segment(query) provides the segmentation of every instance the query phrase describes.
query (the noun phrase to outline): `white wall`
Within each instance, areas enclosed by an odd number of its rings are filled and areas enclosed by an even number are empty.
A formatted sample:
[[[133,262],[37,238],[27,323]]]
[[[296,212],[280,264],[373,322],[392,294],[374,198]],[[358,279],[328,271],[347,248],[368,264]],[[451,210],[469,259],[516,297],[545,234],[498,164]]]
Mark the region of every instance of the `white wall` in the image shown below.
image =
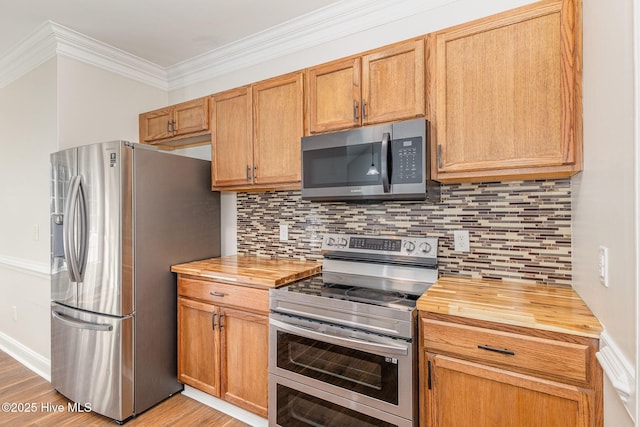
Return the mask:
[[[50,285],[47,273],[49,268],[49,154],[57,149],[57,114],[56,59],[51,59],[9,85],[0,89],[0,145],[2,152],[2,166],[0,170],[0,198],[2,205],[0,212],[0,335],[10,341],[15,340],[44,358],[49,358],[49,315]],[[17,313],[17,321],[13,317],[13,306]],[[39,234],[36,240],[35,227]]]
[[[165,91],[66,57],[61,56],[58,60],[58,116],[60,149],[93,143],[121,139],[135,142],[139,141],[138,124],[138,114],[147,111],[167,105],[168,97]]]
[[[597,0],[584,0],[583,9],[583,65],[584,171],[573,179],[573,213],[572,226],[574,287],[604,326],[607,332],[629,362],[635,365],[638,330],[637,284],[636,219],[638,213],[636,209],[637,193],[635,177],[636,170],[635,109],[635,87],[633,15],[633,0],[621,0],[613,2],[604,2]],[[609,383],[605,379],[605,426],[625,426],[634,424]],[[598,253],[600,245],[609,249],[609,287],[605,288],[598,281]]]

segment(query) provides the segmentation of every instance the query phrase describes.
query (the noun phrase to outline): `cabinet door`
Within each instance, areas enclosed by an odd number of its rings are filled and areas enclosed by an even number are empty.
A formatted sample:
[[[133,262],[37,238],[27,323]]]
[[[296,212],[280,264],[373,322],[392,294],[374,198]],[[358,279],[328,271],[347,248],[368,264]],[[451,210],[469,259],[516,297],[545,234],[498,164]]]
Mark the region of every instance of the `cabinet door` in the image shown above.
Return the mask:
[[[589,419],[589,408],[593,403],[590,392],[575,387],[503,370],[439,355],[427,354],[424,370],[423,391],[427,395],[421,413],[422,424],[428,426],[525,427],[554,427],[591,426],[593,421]]]
[[[580,43],[575,34],[580,34],[579,2],[566,0],[533,5],[440,32],[433,37],[435,54],[435,123],[437,152],[436,179],[446,181],[518,177],[525,178],[566,177],[581,169],[581,128],[579,124],[580,86],[577,70],[581,61]]]
[[[139,120],[140,142],[150,142],[157,141],[169,138],[173,136],[171,125],[172,117],[172,109],[168,107],[145,113],[139,115]]]
[[[174,136],[179,136],[199,132],[208,132],[209,128],[209,99],[205,97],[178,104],[173,107],[173,124]]]
[[[393,45],[373,52],[362,57],[362,98],[363,124],[370,124],[421,116],[425,115],[425,52],[424,39],[420,39]]]
[[[303,76],[301,72],[291,74],[257,83],[253,87],[254,115],[254,152],[255,184],[263,184],[292,183],[300,181],[301,172],[300,157],[300,145],[303,134]]]
[[[309,133],[325,132],[359,126],[361,122],[360,104],[361,100],[360,84],[361,74],[361,58],[351,58],[333,62],[309,69],[307,73],[307,92],[309,123]]]
[[[267,417],[268,387],[268,316],[260,315],[222,307],[221,312],[222,360],[222,397],[228,401],[264,417]]]
[[[252,180],[253,155],[252,112],[252,94],[249,86],[239,88],[213,95],[211,99],[212,160],[212,187],[219,187],[251,184]]]
[[[220,397],[220,336],[218,328],[215,324],[218,320],[218,310],[216,306],[178,297],[178,380],[217,397]]]

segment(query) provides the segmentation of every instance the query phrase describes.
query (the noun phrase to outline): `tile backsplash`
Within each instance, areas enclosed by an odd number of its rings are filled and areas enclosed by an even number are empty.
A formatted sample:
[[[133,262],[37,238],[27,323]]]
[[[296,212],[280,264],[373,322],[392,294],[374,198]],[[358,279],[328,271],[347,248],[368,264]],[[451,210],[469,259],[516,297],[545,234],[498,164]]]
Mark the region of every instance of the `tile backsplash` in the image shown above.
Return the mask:
[[[238,254],[285,257],[301,259],[321,259],[320,244],[324,233],[362,233],[372,235],[426,236],[439,238],[438,258],[440,274],[515,280],[552,284],[571,285],[571,180],[538,180],[466,184],[442,185],[442,202],[438,204],[419,202],[390,202],[368,203],[338,202],[311,202],[302,200],[300,191],[282,191],[259,193],[237,193],[238,234]],[[470,236],[470,252],[454,252],[453,230],[468,229]],[[289,237],[287,241],[279,241],[279,227],[282,223],[288,225]]]

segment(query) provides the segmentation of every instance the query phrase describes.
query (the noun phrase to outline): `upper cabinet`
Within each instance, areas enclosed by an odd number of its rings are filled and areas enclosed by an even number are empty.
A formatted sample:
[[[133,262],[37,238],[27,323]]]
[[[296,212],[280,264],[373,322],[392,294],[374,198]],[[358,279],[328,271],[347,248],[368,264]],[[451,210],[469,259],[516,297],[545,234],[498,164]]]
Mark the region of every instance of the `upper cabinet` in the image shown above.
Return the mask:
[[[140,142],[162,146],[166,148],[188,145],[193,145],[204,142],[209,143],[209,101],[207,96],[149,112],[139,114],[139,124]]]
[[[303,73],[296,72],[211,96],[212,156],[212,188],[218,190],[229,190],[279,188],[299,188],[300,174],[300,140],[303,135],[304,120],[303,113]]]
[[[372,51],[366,54],[336,61],[308,69],[307,76],[308,129],[311,134],[421,116],[425,115],[425,47],[423,38],[400,43]]]
[[[582,169],[581,78],[581,27],[580,1],[567,0],[563,1],[544,1],[435,33],[427,37],[433,57],[429,71],[430,117],[435,136],[434,152],[432,156],[434,179],[444,182],[473,181],[516,178],[521,179],[569,177]]]

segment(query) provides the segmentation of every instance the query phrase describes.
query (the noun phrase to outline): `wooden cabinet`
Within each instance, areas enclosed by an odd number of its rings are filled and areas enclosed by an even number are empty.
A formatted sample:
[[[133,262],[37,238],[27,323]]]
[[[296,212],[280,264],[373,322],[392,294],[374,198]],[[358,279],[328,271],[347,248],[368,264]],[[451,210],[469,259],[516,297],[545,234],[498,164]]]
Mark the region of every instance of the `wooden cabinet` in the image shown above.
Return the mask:
[[[168,148],[174,148],[178,146],[195,145],[209,142],[209,101],[207,96],[149,112],[139,114],[139,124],[140,142]]]
[[[317,133],[361,126],[371,124],[417,117],[425,115],[425,47],[423,38],[400,43],[372,51],[363,55],[340,60],[307,69],[307,104],[309,133]]]
[[[543,1],[429,35],[430,52],[433,56],[428,74],[430,117],[435,134],[434,151],[432,155],[434,179],[444,182],[475,181],[516,178],[523,179],[568,177],[582,170],[581,76],[581,2],[570,0]]]
[[[212,189],[223,190],[278,188],[299,188],[300,176],[300,140],[303,135],[304,120],[303,111],[303,74],[299,72],[263,81],[252,85],[211,96],[212,114]]]
[[[180,275],[178,281],[178,379],[182,382],[262,416],[267,417],[268,356],[268,290],[223,283]]]
[[[252,93],[250,85],[213,95],[211,99],[212,156],[212,184],[213,188],[248,185],[252,183],[251,179],[253,163],[253,130]]]
[[[523,426],[602,427],[602,374],[595,357],[598,346],[598,339],[498,324],[486,321],[420,312],[421,426],[470,425],[492,427]]]

